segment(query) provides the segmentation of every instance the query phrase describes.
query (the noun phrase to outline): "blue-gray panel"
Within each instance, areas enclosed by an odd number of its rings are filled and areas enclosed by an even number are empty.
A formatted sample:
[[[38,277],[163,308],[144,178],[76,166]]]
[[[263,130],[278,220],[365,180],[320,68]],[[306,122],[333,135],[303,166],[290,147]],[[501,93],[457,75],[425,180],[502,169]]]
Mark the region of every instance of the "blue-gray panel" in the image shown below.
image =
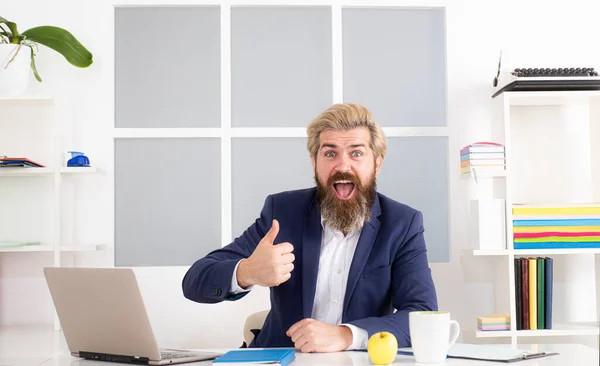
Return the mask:
[[[308,188],[315,186],[310,156],[306,148],[306,138],[233,138],[232,143],[232,195],[233,217],[232,226],[234,238],[243,233],[259,216],[267,195],[288,190]]]
[[[231,11],[232,97],[232,127],[304,127],[322,111],[332,104],[332,87],[331,12],[329,7],[233,7]]]
[[[115,127],[142,128],[220,127],[220,84],[220,8],[216,6],[178,6],[176,7],[116,7],[115,13]]]
[[[115,266],[170,266],[189,265],[212,250],[221,247],[221,223],[220,140],[215,138],[174,139],[163,138],[159,139],[116,139],[115,144]]]
[[[370,109],[379,123],[384,126],[446,126],[446,76],[445,11],[441,9],[403,9],[393,8],[381,9],[347,8],[343,10],[343,83],[344,101],[363,104]]]
[[[383,163],[378,180],[378,191],[396,200],[421,211],[424,218],[425,236],[429,262],[449,262],[450,244],[449,221],[449,193],[448,170],[448,137],[393,137],[388,139],[388,151]]]

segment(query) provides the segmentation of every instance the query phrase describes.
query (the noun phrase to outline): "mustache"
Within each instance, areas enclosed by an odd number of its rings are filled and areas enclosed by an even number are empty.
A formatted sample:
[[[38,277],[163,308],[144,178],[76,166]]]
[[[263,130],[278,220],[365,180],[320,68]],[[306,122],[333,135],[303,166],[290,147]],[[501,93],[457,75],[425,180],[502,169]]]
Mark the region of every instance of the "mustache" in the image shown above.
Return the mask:
[[[360,181],[357,176],[353,174],[345,172],[337,172],[329,178],[327,182],[327,186],[331,186],[337,181],[342,180],[346,180],[351,182],[355,184],[356,187],[361,187],[361,185]]]

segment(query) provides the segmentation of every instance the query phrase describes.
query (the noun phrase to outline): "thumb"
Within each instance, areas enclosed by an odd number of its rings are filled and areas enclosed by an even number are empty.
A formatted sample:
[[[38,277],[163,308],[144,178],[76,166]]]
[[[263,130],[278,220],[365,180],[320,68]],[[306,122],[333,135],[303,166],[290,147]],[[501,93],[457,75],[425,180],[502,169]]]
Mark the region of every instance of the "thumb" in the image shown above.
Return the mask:
[[[266,241],[272,245],[279,231],[279,225],[278,221],[274,219],[272,223],[272,225],[270,229],[264,237],[265,241]]]

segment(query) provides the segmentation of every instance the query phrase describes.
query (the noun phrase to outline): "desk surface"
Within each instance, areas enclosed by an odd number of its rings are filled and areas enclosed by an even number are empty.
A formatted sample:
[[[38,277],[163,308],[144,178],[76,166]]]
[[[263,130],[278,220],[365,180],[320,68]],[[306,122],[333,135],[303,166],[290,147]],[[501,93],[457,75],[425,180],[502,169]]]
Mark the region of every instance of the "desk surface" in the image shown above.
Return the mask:
[[[559,352],[559,355],[514,363],[510,365],[525,366],[559,366],[570,365],[575,366],[598,365],[599,361],[598,351],[589,347],[578,344],[564,344],[560,345],[538,345],[540,350]],[[353,351],[325,354],[309,354],[297,353],[295,361],[291,365],[295,366],[312,365],[349,365],[358,366],[363,365],[368,366],[372,365],[366,352]],[[100,366],[115,365],[115,363],[83,360],[72,357],[67,352],[63,352],[42,363],[43,366],[73,366],[77,365],[86,366]],[[442,365],[447,366],[463,365],[468,366],[479,366],[506,365],[506,363],[457,359],[449,359]],[[424,366],[415,362],[413,357],[398,355],[393,365],[404,366],[417,365]],[[202,362],[182,364],[183,365],[211,365],[211,360]],[[14,363],[14,365],[36,365],[35,360],[28,362],[25,358],[23,363]],[[525,344],[519,348],[530,349]],[[224,352],[227,350],[209,350],[213,351]],[[0,365],[3,365],[2,360],[0,358]]]
[[[15,366],[103,366],[118,365],[114,363],[84,360],[70,356],[62,332],[24,328],[16,328],[8,331],[0,328],[0,366],[10,365]],[[543,345],[519,345],[519,348],[553,352],[558,352],[559,355],[513,363],[509,365],[522,366],[574,366],[599,365],[599,354],[597,349],[578,344],[545,344]],[[292,366],[317,365],[341,365],[372,366],[367,352],[341,352],[326,354],[308,354],[296,353],[296,358]],[[474,366],[508,365],[504,363],[455,359],[447,359],[446,363],[439,365],[450,366],[462,365]],[[417,364],[412,356],[406,356],[398,355],[393,365],[403,366],[418,365],[424,366],[424,364]],[[211,365],[211,361],[189,363],[181,365]],[[206,349],[210,351],[223,353],[228,350]]]

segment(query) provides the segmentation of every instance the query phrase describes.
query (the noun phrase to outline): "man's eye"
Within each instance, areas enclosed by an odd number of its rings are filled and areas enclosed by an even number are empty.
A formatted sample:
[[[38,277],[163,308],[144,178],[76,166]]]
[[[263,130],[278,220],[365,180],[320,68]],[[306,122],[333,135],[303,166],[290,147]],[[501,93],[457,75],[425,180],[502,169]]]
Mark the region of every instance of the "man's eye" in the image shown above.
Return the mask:
[[[362,156],[362,152],[358,151],[355,151],[352,153],[352,157],[358,157]]]
[[[326,157],[334,157],[335,155],[335,153],[331,151],[327,152],[325,154]]]

